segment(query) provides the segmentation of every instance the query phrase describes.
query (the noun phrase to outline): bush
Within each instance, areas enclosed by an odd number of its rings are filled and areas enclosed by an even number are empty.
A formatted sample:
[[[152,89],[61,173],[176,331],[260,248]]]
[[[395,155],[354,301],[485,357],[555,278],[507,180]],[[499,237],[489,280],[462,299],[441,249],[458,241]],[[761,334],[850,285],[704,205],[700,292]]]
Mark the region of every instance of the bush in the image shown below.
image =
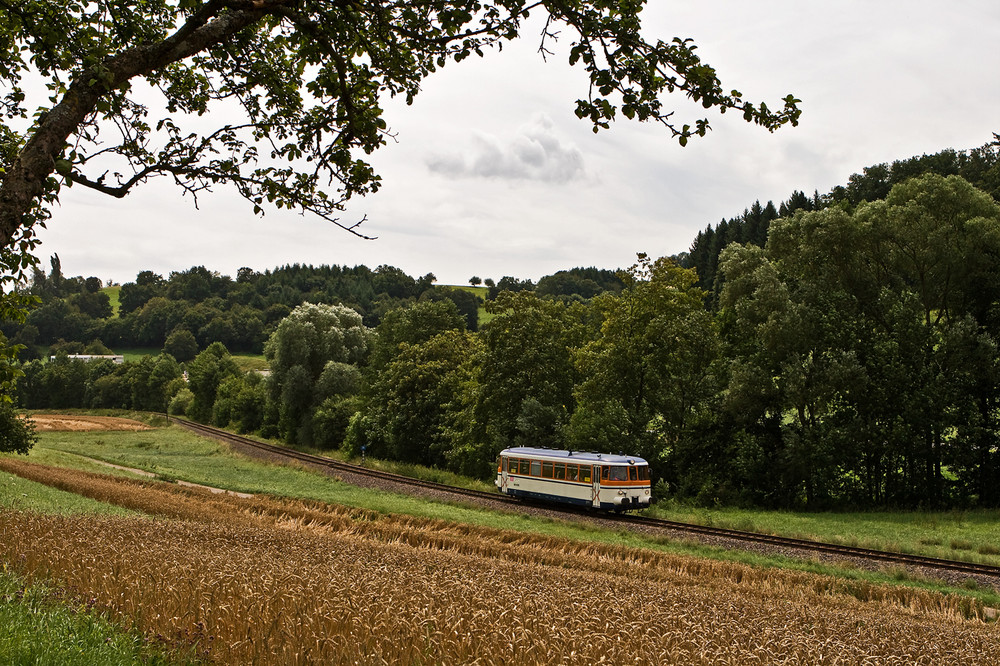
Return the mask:
[[[168,408],[168,414],[176,416],[186,416],[191,405],[194,399],[194,394],[189,388],[183,388],[171,399]]]
[[[313,425],[312,429],[313,445],[322,449],[335,449],[340,447],[344,442],[350,421],[358,411],[358,402],[357,398],[328,398],[320,406],[313,415]]]
[[[185,328],[176,328],[167,338],[163,347],[163,351],[173,356],[177,361],[182,363],[192,360],[197,356],[199,349],[195,336],[190,331]]]

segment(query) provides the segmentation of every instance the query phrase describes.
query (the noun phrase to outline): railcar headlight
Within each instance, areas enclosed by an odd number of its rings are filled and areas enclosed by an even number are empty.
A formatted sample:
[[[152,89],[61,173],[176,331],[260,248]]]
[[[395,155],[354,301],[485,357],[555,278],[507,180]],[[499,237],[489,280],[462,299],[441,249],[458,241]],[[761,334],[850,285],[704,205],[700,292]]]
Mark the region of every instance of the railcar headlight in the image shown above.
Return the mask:
[[[650,495],[650,490],[648,489],[645,490],[645,495],[648,496]]]
[[[620,490],[616,493],[620,496],[624,496],[626,495],[625,491],[621,490]]]

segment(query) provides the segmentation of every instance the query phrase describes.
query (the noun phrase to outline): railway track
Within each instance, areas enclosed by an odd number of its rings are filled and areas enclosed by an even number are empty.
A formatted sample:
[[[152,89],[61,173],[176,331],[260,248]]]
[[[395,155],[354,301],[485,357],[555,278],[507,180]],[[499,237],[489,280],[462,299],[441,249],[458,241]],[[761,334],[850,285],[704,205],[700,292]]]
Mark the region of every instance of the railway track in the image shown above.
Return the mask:
[[[963,574],[989,577],[1000,580],[1000,567],[973,563],[855,547],[773,535],[720,528],[627,514],[615,517],[616,522],[656,529],[668,530],[744,542],[848,558],[853,558]],[[253,449],[284,459],[293,460],[334,471],[373,478],[415,488],[423,488],[456,496],[517,506],[523,504],[522,500],[495,493],[480,491],[431,482],[373,469],[258,441],[209,426],[174,417],[167,417],[170,421],[210,438]],[[581,511],[573,507],[564,507],[554,504],[545,504],[547,508],[553,511],[579,515]]]

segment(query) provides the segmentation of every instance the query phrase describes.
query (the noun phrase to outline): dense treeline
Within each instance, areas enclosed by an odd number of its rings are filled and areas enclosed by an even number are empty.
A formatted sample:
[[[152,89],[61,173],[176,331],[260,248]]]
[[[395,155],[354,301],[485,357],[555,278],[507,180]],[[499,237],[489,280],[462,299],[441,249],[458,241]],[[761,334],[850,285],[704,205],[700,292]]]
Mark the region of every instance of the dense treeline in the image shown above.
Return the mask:
[[[650,460],[659,496],[776,507],[955,507],[1000,505],[1000,211],[994,193],[976,189],[966,178],[927,173],[892,185],[884,198],[854,204],[789,207],[754,206],[766,222],[741,242],[730,242],[719,255],[714,295],[699,285],[699,274],[672,259],[641,256],[632,268],[616,272],[577,268],[532,282],[509,277],[487,282],[489,321],[476,329],[454,299],[428,296],[438,290],[383,267],[377,269],[397,291],[386,288],[359,302],[303,303],[281,313],[262,346],[271,374],[240,372],[223,343],[215,340],[185,364],[187,381],[172,352],[119,366],[58,358],[54,363],[28,362],[19,395],[22,407],[119,406],[163,410],[297,444],[392,458],[488,477],[500,449],[524,445],[636,453]],[[174,274],[159,291],[119,318],[124,320],[158,302],[190,302],[194,283],[204,304],[220,285],[252,285],[245,307],[274,306],[263,298],[273,287],[335,298],[323,281],[341,277],[346,269],[326,268],[318,278],[305,268],[286,268],[289,277],[258,292],[254,275],[240,275],[235,282],[197,270],[202,282]],[[79,295],[87,280],[57,280],[56,259],[46,281]],[[184,328],[195,350],[202,348],[196,333]]]
[[[436,278],[431,274],[416,279],[391,266],[365,267],[290,265],[263,273],[241,268],[235,280],[200,266],[164,277],[147,270],[119,289],[119,316],[113,316],[110,300],[97,277],[63,277],[58,256],[53,256],[49,274],[37,269],[26,291],[39,299],[40,304],[30,312],[26,323],[4,322],[1,331],[16,344],[24,345],[22,360],[33,358],[38,346],[76,353],[107,353],[107,348],[126,347],[165,348],[184,362],[215,341],[223,344],[232,352],[260,354],[269,335],[283,318],[302,302],[346,304],[361,313],[367,325],[375,326],[385,312],[421,298],[454,300],[473,331],[478,325],[478,299],[466,291],[444,288],[432,288]]]
[[[717,305],[723,282],[719,274],[719,260],[724,248],[733,243],[765,246],[770,225],[776,219],[789,217],[797,211],[815,211],[835,207],[851,212],[863,203],[885,199],[892,187],[911,178],[929,173],[945,176],[958,175],[989,195],[996,201],[1000,201],[1000,134],[995,141],[969,151],[946,150],[930,155],[919,156],[863,168],[862,173],[850,175],[847,185],[837,186],[823,196],[816,190],[811,197],[798,190],[776,208],[770,200],[763,206],[757,201],[737,217],[726,219],[698,233],[681,263],[685,267],[698,269],[698,285],[709,293],[709,303],[713,308]]]

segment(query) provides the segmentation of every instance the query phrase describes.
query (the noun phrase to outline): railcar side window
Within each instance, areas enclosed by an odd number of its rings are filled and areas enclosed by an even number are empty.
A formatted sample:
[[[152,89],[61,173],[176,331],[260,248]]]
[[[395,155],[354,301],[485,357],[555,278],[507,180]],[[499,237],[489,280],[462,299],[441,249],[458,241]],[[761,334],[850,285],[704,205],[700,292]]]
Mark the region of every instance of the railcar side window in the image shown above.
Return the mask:
[[[567,473],[566,478],[571,481],[577,481],[579,478],[579,467],[576,465],[570,464],[566,466]]]
[[[587,483],[591,483],[592,481],[591,466],[584,466],[580,468],[581,473],[580,476],[580,481]]]
[[[554,478],[558,480],[564,480],[566,477],[566,465],[562,463],[555,463],[554,470]]]
[[[541,461],[531,461],[530,468],[531,466],[530,476],[541,477]]]
[[[649,469],[648,466],[639,466],[639,480],[644,481],[649,481],[650,479]]]
[[[530,461],[526,459],[519,459],[519,474],[524,475],[529,475],[529,467]]]
[[[553,462],[542,462],[542,477],[547,478],[553,478]]]

